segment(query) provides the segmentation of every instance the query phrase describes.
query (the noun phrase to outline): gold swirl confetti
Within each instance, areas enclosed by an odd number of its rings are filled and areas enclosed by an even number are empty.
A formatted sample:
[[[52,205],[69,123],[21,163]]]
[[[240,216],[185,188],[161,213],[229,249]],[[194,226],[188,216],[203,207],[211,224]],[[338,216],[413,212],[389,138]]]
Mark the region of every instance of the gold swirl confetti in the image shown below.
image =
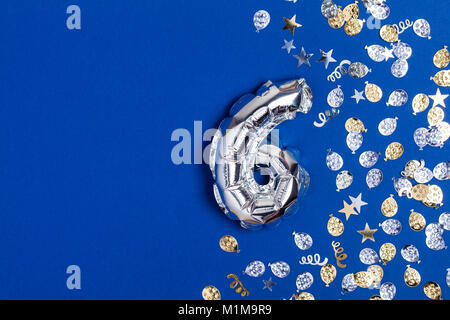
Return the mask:
[[[332,245],[335,255],[337,266],[341,268],[346,268],[346,264],[343,264],[340,262],[344,260],[348,257],[346,253],[344,253],[344,249],[339,242],[337,242],[333,241],[331,245]]]
[[[334,217],[331,213],[330,215],[330,219],[328,220],[327,229],[330,235],[337,237],[343,234],[344,230],[344,225],[342,221],[338,218]]]
[[[396,42],[399,40],[398,35],[399,37],[398,31],[394,26],[390,25],[384,25],[380,30],[380,36],[384,41],[389,42]]]
[[[337,15],[335,17],[328,19],[329,26],[335,29],[338,29],[345,25],[345,21],[343,11],[342,11],[340,6],[339,6]]]
[[[448,66],[450,62],[450,54],[448,50],[446,44],[441,50],[437,51],[433,58],[433,62],[436,67],[439,68],[444,68]]]
[[[293,294],[291,298],[291,299],[293,298],[295,300],[315,300],[314,296],[310,293],[306,292],[300,292],[302,293]]]
[[[389,144],[385,152],[385,156],[384,161],[390,160],[394,160],[398,159],[403,155],[404,151],[403,145],[397,142],[392,142],[394,143]]]
[[[351,19],[345,23],[344,28],[345,33],[350,36],[354,36],[358,34],[362,31],[364,24],[365,20],[355,19]]]
[[[396,215],[398,211],[398,206],[397,202],[394,197],[392,193],[390,196],[390,197],[384,200],[381,206],[381,211],[384,216],[388,217],[392,217]]]
[[[375,103],[381,100],[383,96],[383,93],[380,87],[374,84],[370,83],[366,81],[365,84],[366,84],[365,89],[365,93],[366,97],[370,102]]]
[[[357,133],[367,132],[367,130],[364,125],[364,124],[360,119],[353,117],[352,117],[348,119],[347,120],[345,124],[345,128],[349,133],[352,132],[359,132]]]
[[[374,286],[378,284],[382,281],[384,274],[384,272],[381,266],[377,265],[372,265],[368,267],[367,272],[368,272],[372,275],[373,283],[372,283]]]
[[[238,243],[236,239],[233,236],[229,235],[225,235],[220,239],[219,244],[221,249],[226,252],[231,252],[229,253],[235,252],[239,253],[240,251],[238,247]]]
[[[230,274],[226,277],[228,278],[232,278],[234,279],[230,285],[230,288],[235,290],[236,293],[240,293],[242,297],[249,296],[249,293],[247,289],[243,286],[241,282],[235,274]]]
[[[411,190],[412,198],[418,201],[423,201],[426,199],[429,192],[429,187],[426,185],[422,184],[418,184],[414,186],[413,186]]]
[[[424,292],[427,297],[434,300],[442,300],[442,292],[440,287],[436,282],[430,281],[431,282],[427,282],[424,286]]]
[[[380,248],[379,252],[381,260],[382,260],[384,266],[386,263],[392,261],[396,255],[396,247],[391,243],[384,243]]]
[[[361,288],[367,288],[371,286],[373,282],[373,277],[371,273],[366,271],[361,271],[354,274],[353,273],[355,283]]]
[[[211,285],[209,285],[205,287],[202,292],[202,296],[204,300],[221,300],[221,296],[219,290],[215,287]]]
[[[428,107],[430,103],[429,97],[426,95],[422,93],[419,94],[418,94],[413,98],[412,105],[413,111],[413,115],[415,115],[418,113],[425,111]]]
[[[412,209],[411,208],[411,213],[409,217],[409,224],[412,230],[416,231],[420,231],[424,229],[426,225],[426,220],[423,215],[417,212],[416,212]]]
[[[357,6],[358,1],[355,1],[355,2],[346,6],[343,11],[344,20],[346,21],[350,21],[352,19],[357,19],[359,16],[359,9],[358,4]]]
[[[404,273],[404,280],[406,285],[410,287],[415,287],[419,285],[421,281],[421,276],[419,272],[416,269],[412,268],[408,265],[407,264],[407,268],[405,272]]]
[[[450,70],[442,70],[437,73],[432,77],[429,79],[432,80],[439,86],[445,87],[449,87],[450,85]]]
[[[323,266],[322,267],[320,271],[320,276],[322,280],[326,285],[326,287],[329,287],[329,284],[333,282],[335,280],[337,273],[337,271],[335,267],[331,264],[327,264]]]
[[[433,106],[429,111],[427,117],[428,122],[430,126],[436,126],[444,120],[445,114],[443,109],[437,106]]]

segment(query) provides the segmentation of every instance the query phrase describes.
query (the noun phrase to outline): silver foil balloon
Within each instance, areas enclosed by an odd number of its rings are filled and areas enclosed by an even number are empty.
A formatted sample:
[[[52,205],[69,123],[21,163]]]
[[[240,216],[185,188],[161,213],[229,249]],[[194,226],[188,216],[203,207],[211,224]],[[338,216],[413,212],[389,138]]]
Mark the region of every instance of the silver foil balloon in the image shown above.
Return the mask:
[[[374,17],[379,20],[384,20],[389,17],[390,13],[390,9],[389,6],[383,3],[381,4],[376,4],[369,7],[368,10],[371,14]]]
[[[259,10],[254,14],[253,21],[255,27],[257,32],[265,28],[269,25],[270,21],[270,15],[267,11],[263,10]]]
[[[348,147],[352,152],[352,154],[355,154],[358,149],[362,146],[363,142],[363,136],[361,133],[357,132],[351,132],[347,135],[346,142]]]
[[[420,167],[422,168],[419,168],[414,171],[414,179],[417,183],[424,184],[430,182],[433,178],[433,172],[429,169],[425,167]]]
[[[383,120],[379,123],[378,128],[379,132],[384,136],[388,136],[392,135],[395,131],[397,127],[397,122],[398,118],[396,117],[394,118],[387,118]]]
[[[367,75],[367,74],[372,71],[364,64],[360,62],[355,62],[351,64],[348,69],[348,73],[352,78],[356,79],[360,79]]]
[[[400,41],[392,45],[393,47],[393,52],[395,56],[399,59],[401,59],[406,60],[410,58],[412,54],[412,48],[407,44],[403,42]]]
[[[329,148],[326,158],[326,164],[329,169],[333,171],[337,171],[341,169],[343,165],[343,158],[338,153],[334,152],[330,149]]]
[[[211,143],[210,156],[210,169],[215,180],[214,193],[217,202],[226,215],[233,220],[240,220],[242,228],[256,229],[268,223],[274,222],[285,215],[295,213],[298,199],[306,190],[309,184],[309,175],[300,165],[292,153],[272,144],[267,144],[267,137],[274,128],[284,121],[294,119],[297,113],[308,113],[312,106],[312,92],[303,78],[278,84],[274,84],[269,81],[259,89],[256,96],[249,94],[241,98],[233,107],[229,117],[223,120]],[[254,173],[259,171],[268,174],[269,182],[263,186],[255,181]]]
[[[365,49],[366,49],[369,56],[373,61],[377,62],[381,62],[386,60],[385,51],[385,47],[378,45],[373,45],[369,46],[366,46]]]
[[[366,176],[366,182],[369,188],[370,189],[374,188],[380,185],[383,179],[383,174],[381,170],[375,168],[370,170],[369,170]]]
[[[432,127],[429,131],[428,129],[428,133],[426,137],[426,141],[429,146],[436,147],[442,147],[444,144],[445,140],[443,132],[437,127]]]
[[[396,292],[396,288],[394,284],[390,282],[385,282],[387,283],[383,283],[380,287],[380,295],[383,300],[393,300],[393,299],[395,296]]]
[[[424,147],[428,144],[427,140],[428,138],[429,130],[425,128],[421,127],[421,128],[416,129],[414,133],[414,140],[417,146],[419,146],[420,150],[423,150],[423,146]]]
[[[244,274],[247,274],[248,276],[255,277],[259,277],[263,275],[265,271],[265,266],[263,262],[259,261],[253,261],[249,263],[244,271]]]
[[[450,177],[450,162],[442,162],[438,164],[437,164],[433,170],[433,174],[436,179],[441,181],[446,180],[448,180]]]
[[[425,230],[425,234],[428,238],[429,237],[433,235],[437,235],[441,236],[443,234],[444,230],[443,226],[439,223],[431,223],[429,224],[428,224]]]
[[[330,106],[334,108],[338,108],[343,105],[344,99],[344,94],[341,88],[340,89],[340,85],[338,85],[338,87],[334,89],[328,94],[327,101]]]
[[[290,265],[283,261],[279,261],[277,262],[271,263],[268,265],[271,269],[272,273],[277,277],[279,278],[283,278],[287,277],[290,273]]]
[[[300,250],[307,250],[312,247],[313,241],[310,235],[306,233],[302,232],[298,233],[294,232],[293,234],[295,243]]]
[[[321,8],[321,12],[324,17],[328,19],[333,18],[338,14],[338,6],[331,0],[324,0],[322,3]]]
[[[379,225],[383,230],[386,234],[394,236],[399,235],[402,229],[402,226],[400,221],[396,219],[388,219]]]
[[[430,33],[431,35],[431,30],[430,25],[428,21],[424,19],[419,19],[415,21],[413,25],[413,29],[416,34],[421,37],[431,39]]]
[[[298,292],[299,291],[303,291],[308,289],[309,288],[310,288],[314,281],[314,278],[312,274],[308,272],[304,272],[299,274],[296,280],[296,284]]]
[[[406,196],[409,198],[413,197],[412,196],[411,192],[412,188],[412,184],[408,179],[401,177],[403,178],[394,178],[393,180],[394,188],[399,196],[402,197],[402,196]]]
[[[378,161],[379,158],[381,154],[373,151],[366,151],[362,153],[361,154],[359,158],[359,162],[363,168],[370,168],[374,166]]]
[[[401,78],[405,76],[407,73],[409,69],[409,66],[407,60],[399,59],[392,64],[391,71],[392,75],[393,75],[397,78]]]
[[[352,292],[357,289],[358,286],[354,280],[354,275],[352,274],[348,274],[344,276],[341,283],[342,293],[343,294],[347,293],[348,292]]]
[[[439,217],[439,223],[445,230],[450,231],[450,213],[448,212],[443,212]]]
[[[349,187],[353,182],[353,174],[350,172],[346,170],[342,170],[344,171],[339,172],[336,178],[336,181],[337,191],[343,190]]]
[[[401,89],[397,89],[390,94],[388,101],[385,105],[399,107],[404,105],[406,104],[408,100],[408,96],[407,92]]]
[[[410,244],[403,246],[401,250],[401,254],[404,260],[408,261],[406,262],[417,263],[415,262],[420,263],[420,255],[418,250],[414,245]]]
[[[360,251],[359,258],[361,262],[367,265],[370,265],[378,263],[380,260],[378,255],[373,249],[369,248],[365,248]]]

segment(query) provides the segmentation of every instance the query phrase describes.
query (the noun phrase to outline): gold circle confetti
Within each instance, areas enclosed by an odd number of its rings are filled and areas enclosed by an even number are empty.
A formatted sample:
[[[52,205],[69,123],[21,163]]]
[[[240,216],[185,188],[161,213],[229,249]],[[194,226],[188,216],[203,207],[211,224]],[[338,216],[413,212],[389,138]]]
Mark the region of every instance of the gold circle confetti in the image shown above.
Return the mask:
[[[340,6],[339,6],[337,15],[335,17],[328,19],[329,26],[335,29],[338,29],[345,25],[345,21],[343,11],[342,11]]]
[[[404,280],[406,285],[410,287],[415,287],[419,285],[421,281],[421,276],[419,272],[416,269],[412,268],[408,265],[407,264],[407,268],[404,274]]]
[[[443,192],[441,188],[437,185],[429,185],[428,188],[429,191],[427,197],[427,198],[422,202],[432,204],[431,206],[435,207],[444,205],[443,204]]]
[[[414,178],[414,174],[417,169],[421,167],[421,162],[416,160],[411,160],[410,162],[409,160],[405,166],[403,173],[402,171],[402,176],[405,178],[409,179],[413,179]]]
[[[331,213],[330,215],[330,219],[328,220],[327,229],[330,234],[331,235],[337,237],[343,234],[344,230],[344,225],[342,221],[338,218],[334,217]]]
[[[380,248],[379,255],[380,253],[380,257],[383,263],[383,265],[386,265],[386,263],[392,261],[396,255],[396,247],[391,243],[384,243]]]
[[[447,67],[450,62],[450,54],[447,48],[447,46],[444,46],[444,48],[436,52],[435,56],[434,54],[433,62],[436,67],[441,69]]]
[[[366,84],[365,91],[366,98],[371,102],[375,103],[381,100],[383,96],[383,93],[380,87],[374,84],[370,83],[366,81],[365,84]]]
[[[373,277],[371,273],[366,271],[361,271],[354,274],[354,280],[357,285],[362,288],[367,288],[371,286],[373,282]]]
[[[427,297],[434,300],[442,300],[442,292],[440,287],[436,282],[430,281],[431,282],[427,282],[424,286],[424,292]]]
[[[388,217],[392,217],[396,215],[398,211],[398,206],[397,202],[394,197],[392,193],[390,196],[390,197],[384,200],[381,206],[381,211],[384,216]]]
[[[412,198],[418,201],[422,201],[426,199],[429,192],[429,188],[427,185],[421,184],[416,184],[411,190]]]
[[[389,144],[385,152],[385,161],[390,160],[394,160],[398,159],[403,155],[404,151],[403,145],[397,142],[392,142],[394,143]]]
[[[380,295],[373,295],[368,299],[371,300],[375,300],[373,301],[379,300],[383,300]]]
[[[320,276],[322,280],[326,285],[326,287],[329,287],[329,284],[333,282],[335,280],[337,273],[337,271],[335,267],[331,264],[326,264],[320,268]]]
[[[296,300],[315,300],[314,296],[310,293],[306,292],[300,292],[302,293],[295,294],[291,297],[294,298]]]
[[[359,132],[357,133],[367,132],[367,130],[364,125],[362,121],[360,119],[353,117],[352,117],[348,119],[347,120],[345,124],[345,128],[349,133],[352,132]]]
[[[233,236],[229,235],[225,235],[220,239],[219,244],[221,249],[226,252],[231,252],[229,253],[235,252],[239,253],[240,251],[238,247],[238,243],[236,239]]]
[[[414,97],[412,102],[413,114],[415,115],[418,113],[425,111],[428,107],[430,103],[429,97],[426,95],[422,93],[421,93],[419,94],[418,94]]]
[[[372,284],[375,285],[379,284],[382,280],[384,275],[384,272],[381,266],[377,265],[372,265],[368,267],[367,272],[371,273],[372,274],[373,282]]]
[[[350,21],[352,19],[357,19],[359,16],[359,9],[358,4],[357,6],[358,1],[355,1],[355,2],[346,6],[343,11],[344,20],[346,21]]]
[[[345,33],[350,36],[354,36],[358,34],[362,31],[364,24],[365,20],[355,19],[351,19],[345,23],[344,28]]]
[[[445,113],[443,109],[437,106],[433,106],[429,111],[427,117],[428,122],[430,126],[436,126],[443,121],[444,117],[445,117]]]
[[[221,296],[219,290],[215,287],[211,285],[209,285],[205,287],[202,292],[202,296],[204,300],[221,300]]]
[[[411,208],[411,213],[409,217],[409,224],[412,230],[416,231],[420,231],[424,229],[426,225],[426,220],[423,215],[417,212],[416,212],[412,209]]]
[[[450,85],[450,70],[442,70],[437,73],[432,77],[429,79],[432,80],[439,86],[445,87],[449,87]]]
[[[380,30],[380,36],[384,41],[389,42],[396,42],[399,40],[398,35],[398,31],[394,26],[390,25],[384,25]]]

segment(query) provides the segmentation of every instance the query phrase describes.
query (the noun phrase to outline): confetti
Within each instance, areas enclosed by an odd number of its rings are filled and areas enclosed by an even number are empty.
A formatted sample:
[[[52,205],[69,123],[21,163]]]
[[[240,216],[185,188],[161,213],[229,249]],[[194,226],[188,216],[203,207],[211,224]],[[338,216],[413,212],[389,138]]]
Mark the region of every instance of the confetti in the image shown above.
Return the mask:
[[[221,296],[219,290],[215,287],[211,285],[209,285],[205,287],[202,292],[202,296],[204,300],[221,300]]]
[[[309,288],[310,288],[314,281],[314,278],[312,274],[308,272],[303,272],[298,275],[296,280],[296,284],[298,291],[306,290]]]
[[[362,146],[363,141],[363,137],[361,133],[357,132],[351,132],[347,135],[346,142],[348,147],[352,152],[352,154],[355,154],[358,149]]]
[[[346,170],[339,172],[336,178],[336,181],[337,191],[343,190],[349,187],[353,182],[353,177],[352,173]]]
[[[359,91],[355,89],[354,91],[355,93],[351,98],[355,99],[355,100],[358,105],[361,100],[366,100],[364,96],[363,95],[364,92],[363,91]]]
[[[408,244],[408,245],[403,246],[401,250],[401,254],[404,260],[408,261],[406,262],[417,263],[415,262],[420,263],[420,257],[418,249],[413,245],[412,244]]]
[[[383,179],[383,174],[381,170],[375,168],[370,170],[369,170],[366,176],[366,182],[370,190],[380,185]]]
[[[330,149],[329,148],[326,158],[326,164],[329,169],[333,171],[337,171],[341,169],[343,166],[344,162],[342,156],[341,157],[338,153],[334,152]]]
[[[342,221],[338,218],[334,217],[331,213],[330,215],[330,219],[328,221],[327,225],[327,229],[330,235],[337,237],[343,234],[344,230],[344,225]]]
[[[230,285],[230,288],[235,290],[236,293],[240,293],[242,297],[247,296],[249,296],[249,292],[248,291],[243,285],[236,275],[234,274],[230,274],[226,276],[229,280],[230,278],[234,279]]]
[[[235,252],[239,253],[240,251],[238,247],[238,243],[236,239],[233,236],[229,235],[225,235],[220,239],[219,244],[221,249],[226,252],[231,252],[229,253]]]
[[[441,69],[446,67],[449,65],[450,61],[450,54],[447,48],[447,46],[444,46],[442,50],[437,51],[433,58],[433,62],[436,67]]]
[[[343,105],[344,99],[344,94],[341,88],[340,89],[340,85],[338,85],[337,88],[334,89],[328,94],[327,101],[330,106],[334,108],[338,108]]]
[[[357,231],[358,233],[362,235],[362,242],[363,244],[366,240],[370,240],[374,242],[375,242],[374,235],[374,233],[378,230],[376,229],[370,229],[369,225],[370,224],[366,223],[364,230],[361,230]]]
[[[276,261],[278,262],[270,263],[268,265],[271,269],[272,273],[277,277],[279,278],[283,278],[287,277],[290,273],[290,265],[283,261]]]
[[[335,280],[337,273],[336,269],[333,265],[329,264],[323,265],[320,271],[320,276],[322,280],[326,285],[326,287],[329,287],[329,284],[333,282]]]
[[[396,288],[394,284],[390,282],[385,282],[387,283],[383,283],[380,287],[380,295],[383,300],[392,300],[395,296],[396,292]]]
[[[384,216],[388,217],[392,217],[396,215],[398,211],[398,205],[392,194],[391,193],[390,197],[384,200],[381,206],[381,211]]]
[[[345,260],[348,257],[346,253],[344,253],[344,249],[339,242],[337,242],[333,241],[331,244],[333,248],[336,260],[336,263],[338,267],[342,268],[346,268],[346,264],[342,264],[341,261]]]
[[[375,103],[381,100],[383,95],[383,93],[380,87],[374,84],[368,83],[370,82],[365,82],[366,86],[365,89],[365,93],[366,97],[370,102]]]
[[[411,213],[409,217],[409,224],[411,229],[415,231],[420,231],[424,229],[426,225],[426,220],[423,215],[417,212],[416,212],[412,209],[411,208]]]
[[[421,281],[421,276],[419,272],[415,269],[410,267],[410,265],[407,265],[407,268],[404,273],[404,281],[407,286],[411,287],[415,287],[419,285]]]
[[[289,55],[292,49],[296,49],[296,48],[293,43],[295,41],[293,40],[290,41],[284,40],[284,44],[281,48],[286,50]]]
[[[378,263],[380,260],[377,253],[372,249],[370,248],[365,248],[360,251],[359,258],[362,263],[368,265],[370,265]]]
[[[264,29],[269,25],[270,21],[270,15],[267,11],[263,10],[259,10],[254,14],[253,21],[255,27],[257,32]]]
[[[305,257],[301,257],[300,261],[299,259],[299,264],[304,265],[314,265],[321,266],[325,265],[328,261],[328,258],[325,257],[323,261],[321,261],[321,257],[320,254],[314,254],[314,257],[313,255],[309,255]]]
[[[308,250],[313,244],[313,240],[309,234],[302,232],[298,233],[294,232],[293,234],[294,238],[294,241],[297,247],[301,250]]]
[[[436,282],[430,281],[431,282],[427,282],[424,286],[424,292],[427,297],[433,300],[442,300],[442,292],[440,287]]]
[[[299,54],[295,55],[292,56],[298,60],[297,68],[304,64],[308,66],[308,67],[312,67],[311,66],[309,59],[314,55],[312,54],[307,54],[304,48],[302,47],[301,51]]]
[[[253,261],[248,264],[244,272],[244,274],[246,274],[251,277],[259,277],[263,275],[265,271],[265,267],[263,262],[259,261]]]
[[[389,42],[394,42],[398,41],[398,31],[394,26],[390,25],[384,25],[380,30],[380,36],[384,41]]]
[[[393,106],[398,107],[402,106],[406,104],[408,100],[408,96],[407,92],[401,89],[397,89],[390,94],[388,101],[386,104],[388,106]]]
[[[395,131],[397,127],[397,123],[398,117],[394,117],[396,118],[387,118],[383,120],[379,123],[378,128],[379,132],[384,136],[388,136],[392,135]]]
[[[384,223],[379,224],[379,225],[383,230],[386,234],[393,236],[397,236],[402,230],[402,226],[400,221],[396,219],[388,219],[383,222]]]
[[[442,95],[439,88],[438,88],[435,95],[429,95],[429,96],[433,101],[433,107],[437,106],[441,106],[445,108],[446,108],[445,99],[447,99],[449,95]]]
[[[318,60],[318,62],[323,62],[325,66],[325,69],[327,69],[329,65],[329,63],[336,62],[338,62],[332,57],[333,49],[329,50],[331,51],[325,52],[322,50],[320,50],[321,56]]]
[[[421,37],[431,39],[430,32],[431,34],[431,30],[430,25],[427,20],[423,19],[418,19],[414,22],[413,27],[413,29],[416,34]]]
[[[383,265],[387,265],[386,264],[394,259],[396,255],[396,247],[391,243],[384,243],[380,248],[379,252],[380,254],[381,261],[383,262]]]
[[[284,23],[285,21],[285,26],[281,29],[284,30],[289,30],[293,36],[295,32],[295,28],[302,27],[302,25],[296,22],[296,15],[295,15],[290,19],[286,19],[288,18],[283,17]]]

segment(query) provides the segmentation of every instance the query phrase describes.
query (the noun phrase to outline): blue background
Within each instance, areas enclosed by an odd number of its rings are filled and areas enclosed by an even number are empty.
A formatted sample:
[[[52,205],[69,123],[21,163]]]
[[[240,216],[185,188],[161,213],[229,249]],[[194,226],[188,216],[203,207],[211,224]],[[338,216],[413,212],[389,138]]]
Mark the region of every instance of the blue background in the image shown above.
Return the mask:
[[[212,284],[219,288],[223,299],[241,298],[229,286],[228,273],[237,273],[253,299],[287,299],[296,291],[295,280],[298,273],[308,271],[314,275],[316,283],[308,290],[318,299],[367,299],[379,290],[359,289],[344,296],[340,294],[340,281],[345,274],[367,269],[357,257],[363,247],[378,249],[385,242],[394,242],[398,251],[396,258],[386,266],[384,280],[396,283],[398,299],[424,299],[423,284],[427,281],[439,282],[445,299],[450,296],[450,290],[445,283],[446,268],[450,267],[448,251],[435,252],[425,247],[425,233],[412,231],[408,226],[409,210],[413,208],[424,215],[428,222],[436,222],[445,208],[434,210],[412,200],[397,197],[400,209],[396,218],[401,220],[404,228],[398,237],[387,236],[381,229],[375,234],[376,242],[361,243],[359,231],[367,221],[373,229],[384,220],[379,205],[394,191],[390,179],[399,174],[407,160],[424,158],[429,169],[448,158],[448,146],[441,149],[428,147],[420,153],[411,138],[415,128],[427,125],[425,112],[413,117],[410,102],[402,108],[386,107],[387,96],[395,89],[404,88],[412,98],[416,93],[436,94],[436,85],[428,78],[437,72],[431,58],[449,39],[448,3],[444,1],[387,1],[393,11],[384,24],[425,17],[431,23],[433,39],[418,38],[410,28],[400,37],[414,49],[408,75],[400,80],[389,74],[392,60],[377,64],[369,59],[363,46],[374,44],[387,45],[378,37],[378,31],[365,29],[352,39],[341,30],[332,30],[320,12],[320,2],[299,0],[296,4],[278,0],[150,1],[76,0],[82,11],[82,31],[69,31],[66,27],[66,7],[72,3],[58,0],[24,1],[1,1],[0,100],[0,297],[11,299],[200,299],[203,286]],[[301,162],[311,175],[309,194],[302,200],[301,211],[277,227],[255,232],[245,231],[221,214],[212,196],[212,179],[207,165],[174,165],[171,161],[172,131],[180,127],[193,132],[193,120],[203,121],[203,130],[216,127],[238,97],[257,88],[268,79],[274,81],[305,76],[316,98],[311,113],[280,126],[282,142],[299,147],[302,152]],[[317,253],[335,263],[331,242],[336,239],[327,234],[326,225],[330,212],[343,220],[342,201],[361,193],[369,205],[345,224],[345,234],[338,239],[349,256],[346,269],[338,269],[338,277],[327,289],[319,278],[319,266],[300,266],[297,262],[301,256]],[[360,151],[371,150],[382,152],[391,141],[400,141],[405,147],[405,155],[398,161],[376,164],[386,175],[381,186],[369,192],[365,184],[366,171],[357,162]],[[334,84],[325,79],[338,64],[334,63],[327,70],[318,62],[319,50],[334,50],[334,58],[339,61],[346,59],[365,63],[374,70],[363,80],[355,80],[347,76]],[[262,278],[254,279],[240,273],[251,260],[261,260],[266,263],[283,260],[291,265],[292,272],[286,279],[277,279],[273,292],[262,290],[262,280],[272,275],[268,269]],[[303,27],[296,30],[294,55],[303,47],[314,54],[311,67],[296,68],[296,60],[281,49],[284,39],[292,39],[289,31],[281,31],[284,16],[290,18],[294,13]],[[420,249],[422,263],[416,266],[423,278],[420,287],[409,288],[402,282],[406,264],[399,254],[401,246],[413,243]],[[325,167],[326,150],[330,147],[344,157],[344,168],[354,173],[355,181],[350,188],[339,193],[335,192],[335,174]],[[326,96],[339,82],[347,96],[340,115],[321,129],[311,123],[327,108]],[[360,118],[369,130],[358,155],[351,155],[345,144],[344,120],[353,116]],[[354,89],[363,90],[365,80],[379,84],[385,93],[379,104],[363,101],[357,106],[352,98]],[[82,291],[69,291],[66,287],[66,266],[78,264],[82,271]],[[233,234],[238,240],[242,251],[238,254],[228,254],[219,250],[218,241],[223,234]],[[273,18],[268,28],[256,34],[252,22],[253,13],[260,9],[268,10]],[[377,130],[379,120],[399,116],[399,127],[391,137],[382,137]],[[301,251],[295,246],[291,232],[307,232],[314,238],[314,245],[309,251]],[[449,193],[448,182],[434,182],[443,188],[446,197]],[[361,17],[368,18],[361,3]],[[338,1],[343,7],[350,1]]]

